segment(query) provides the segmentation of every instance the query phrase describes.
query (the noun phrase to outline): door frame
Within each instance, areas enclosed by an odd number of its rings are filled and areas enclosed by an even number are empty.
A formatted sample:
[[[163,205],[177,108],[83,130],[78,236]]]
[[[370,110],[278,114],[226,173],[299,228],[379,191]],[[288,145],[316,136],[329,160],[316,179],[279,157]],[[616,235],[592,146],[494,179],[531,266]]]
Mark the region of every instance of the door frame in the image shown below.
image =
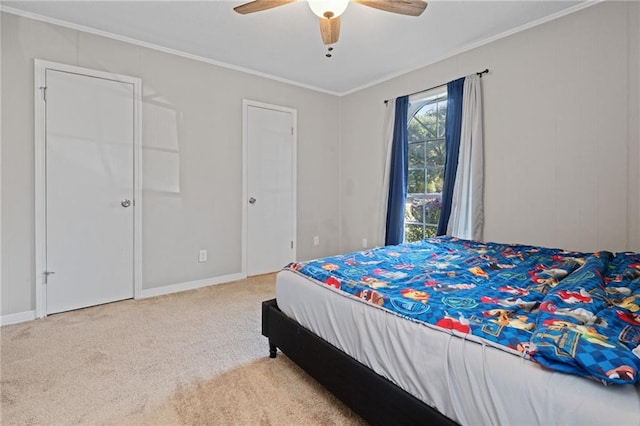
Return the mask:
[[[297,110],[292,108],[285,107],[252,100],[247,99],[243,99],[242,104],[242,197],[242,221],[241,250],[242,254],[241,273],[243,278],[247,278],[248,244],[248,140],[248,113],[249,107],[255,107],[290,113],[292,117],[292,217],[293,259],[297,261]]]
[[[44,274],[46,266],[46,111],[44,98],[46,91],[46,70],[54,70],[132,84],[134,92],[134,136],[133,171],[134,183],[133,187],[134,201],[133,270],[134,298],[140,298],[142,291],[141,255],[142,251],[142,218],[141,211],[142,145],[141,109],[142,82],[140,78],[96,70],[38,59],[34,59],[34,104],[35,180],[35,269],[34,274],[35,288],[36,318],[42,318],[46,316],[46,287]]]

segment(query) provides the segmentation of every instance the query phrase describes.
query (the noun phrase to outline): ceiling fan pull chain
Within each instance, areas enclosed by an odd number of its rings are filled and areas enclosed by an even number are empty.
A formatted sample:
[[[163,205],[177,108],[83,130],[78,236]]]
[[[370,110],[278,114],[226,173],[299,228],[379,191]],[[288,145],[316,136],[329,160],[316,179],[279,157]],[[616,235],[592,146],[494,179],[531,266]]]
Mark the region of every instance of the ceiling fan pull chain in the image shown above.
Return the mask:
[[[335,49],[333,47],[329,46],[328,48],[328,52],[324,55],[328,58],[331,58],[332,56],[333,55],[329,52],[331,52]]]

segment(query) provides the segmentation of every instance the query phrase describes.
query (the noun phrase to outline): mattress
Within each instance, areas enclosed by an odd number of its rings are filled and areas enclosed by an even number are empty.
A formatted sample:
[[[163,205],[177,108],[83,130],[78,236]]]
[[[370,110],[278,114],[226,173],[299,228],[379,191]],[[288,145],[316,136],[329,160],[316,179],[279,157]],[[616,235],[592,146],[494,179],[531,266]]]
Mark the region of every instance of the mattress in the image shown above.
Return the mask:
[[[640,387],[632,385],[604,386],[598,382],[580,377],[547,370],[532,362],[496,348],[438,331],[371,306],[338,290],[289,270],[278,272],[276,292],[277,303],[281,311],[317,335],[451,419],[463,425],[488,424],[517,424],[640,425]]]

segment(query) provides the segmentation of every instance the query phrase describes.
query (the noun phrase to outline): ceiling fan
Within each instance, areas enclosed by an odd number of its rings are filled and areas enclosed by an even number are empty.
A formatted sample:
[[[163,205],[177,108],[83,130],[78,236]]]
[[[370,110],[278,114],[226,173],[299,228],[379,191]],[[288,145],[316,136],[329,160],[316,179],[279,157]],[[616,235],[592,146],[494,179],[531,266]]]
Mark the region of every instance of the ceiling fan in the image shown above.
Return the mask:
[[[320,19],[320,31],[324,45],[331,45],[338,41],[340,29],[340,16],[346,9],[349,3],[349,0],[307,0],[311,9]],[[412,16],[420,16],[427,6],[427,2],[420,0],[351,0],[362,5],[393,13]],[[246,14],[257,12],[281,6],[297,0],[254,0],[233,8],[237,13]]]

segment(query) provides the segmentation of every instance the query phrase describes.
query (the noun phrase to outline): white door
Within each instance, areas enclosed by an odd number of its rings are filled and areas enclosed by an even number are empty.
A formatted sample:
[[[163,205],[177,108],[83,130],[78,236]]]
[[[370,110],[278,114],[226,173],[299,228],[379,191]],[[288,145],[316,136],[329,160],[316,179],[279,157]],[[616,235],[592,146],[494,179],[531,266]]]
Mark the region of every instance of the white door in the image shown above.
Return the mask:
[[[295,232],[295,180],[294,114],[291,110],[273,109],[265,106],[247,105],[245,110],[247,154],[247,227],[247,276],[255,275],[277,271],[290,262],[295,260],[294,238]]]
[[[46,69],[46,161],[46,269],[48,273],[46,288],[46,314],[55,313],[130,298],[134,296],[134,85],[129,83],[56,70]]]

